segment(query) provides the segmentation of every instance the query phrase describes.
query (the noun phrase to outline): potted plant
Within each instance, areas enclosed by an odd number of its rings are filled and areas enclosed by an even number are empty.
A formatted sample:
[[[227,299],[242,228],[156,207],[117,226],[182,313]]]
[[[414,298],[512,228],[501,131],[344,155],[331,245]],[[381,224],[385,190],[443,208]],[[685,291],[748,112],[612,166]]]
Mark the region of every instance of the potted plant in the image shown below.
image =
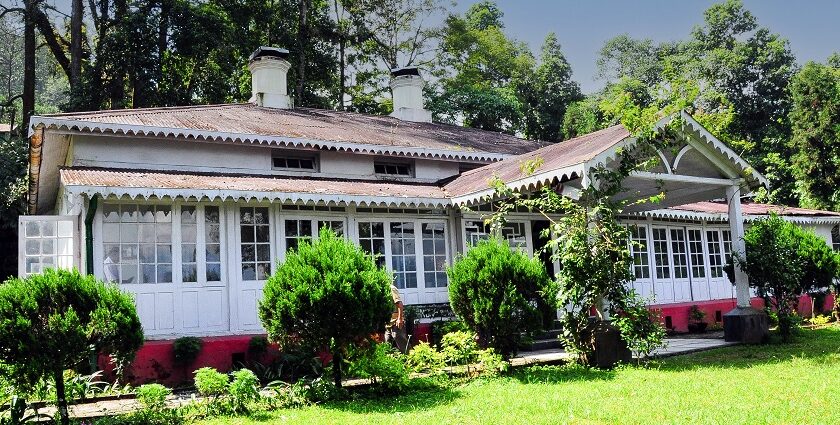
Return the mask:
[[[706,313],[702,310],[696,305],[692,305],[689,310],[689,318],[688,329],[690,333],[704,333],[708,325],[704,320]]]

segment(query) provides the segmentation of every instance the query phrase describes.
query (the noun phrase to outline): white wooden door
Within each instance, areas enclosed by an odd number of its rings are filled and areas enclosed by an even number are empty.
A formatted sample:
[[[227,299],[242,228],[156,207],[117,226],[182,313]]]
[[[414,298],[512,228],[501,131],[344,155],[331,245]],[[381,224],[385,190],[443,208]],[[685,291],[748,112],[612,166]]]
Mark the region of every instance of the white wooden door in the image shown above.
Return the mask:
[[[651,246],[654,262],[653,285],[655,303],[660,304],[674,301],[675,297],[673,279],[673,275],[669,233],[669,228],[658,226],[651,226]]]
[[[232,282],[235,282],[235,294],[234,299],[236,322],[236,330],[247,332],[264,332],[258,313],[258,307],[266,280],[274,270],[276,254],[272,237],[275,232],[273,209],[270,205],[262,205],[248,206],[234,206],[236,213],[232,219],[236,230],[234,254],[234,268],[230,274]]]
[[[674,301],[678,302],[691,301],[690,274],[686,230],[681,227],[669,227],[669,237],[673,275]]]
[[[711,299],[710,290],[710,286],[706,261],[707,257],[706,252],[705,236],[702,227],[689,227],[686,229],[691,283],[691,299],[694,301],[705,301]]]

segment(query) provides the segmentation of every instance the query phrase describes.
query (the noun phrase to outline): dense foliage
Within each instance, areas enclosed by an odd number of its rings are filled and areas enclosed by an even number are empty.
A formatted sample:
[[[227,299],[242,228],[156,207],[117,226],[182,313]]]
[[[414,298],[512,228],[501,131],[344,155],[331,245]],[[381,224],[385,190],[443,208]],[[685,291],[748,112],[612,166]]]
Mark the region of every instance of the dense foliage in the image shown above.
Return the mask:
[[[330,229],[322,229],[317,240],[301,243],[297,249],[287,252],[285,260],[267,281],[259,308],[259,315],[270,339],[283,345],[303,345],[312,350],[329,349],[333,357],[332,361],[335,385],[341,387],[342,362],[347,346],[367,337],[384,328],[394,308],[390,293],[391,275],[383,268],[377,267],[373,258],[358,246],[336,235]]]
[[[796,309],[800,295],[812,289],[824,288],[832,285],[835,278],[840,276],[840,259],[822,239],[813,233],[774,215],[768,218],[757,221],[745,232],[745,255],[734,255],[735,264],[748,274],[750,285],[769,297],[778,317],[780,334],[785,341],[789,340],[795,321]]]
[[[523,333],[541,331],[543,323],[543,311],[556,305],[557,288],[555,283],[551,280],[539,258],[529,258],[525,253],[513,249],[502,239],[492,238],[478,243],[457,259],[448,270],[449,282],[449,299],[454,313],[476,333],[482,347],[492,347],[506,357],[516,353]]]
[[[63,370],[76,367],[98,353],[109,353],[120,367],[127,365],[144,341],[142,329],[132,298],[115,287],[102,283],[92,276],[73,271],[48,269],[42,274],[35,274],[25,278],[12,279],[0,286],[0,350],[5,367],[0,369],[5,377],[23,388],[34,386],[41,379],[50,378],[54,380],[62,423],[68,423]]]

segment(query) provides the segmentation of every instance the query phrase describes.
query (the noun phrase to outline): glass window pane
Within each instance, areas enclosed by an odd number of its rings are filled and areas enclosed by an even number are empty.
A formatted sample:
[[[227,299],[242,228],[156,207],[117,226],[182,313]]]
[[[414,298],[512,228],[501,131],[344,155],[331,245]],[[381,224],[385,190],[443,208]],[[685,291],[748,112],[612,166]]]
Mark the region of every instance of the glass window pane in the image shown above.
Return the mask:
[[[171,245],[159,244],[157,247],[157,263],[172,263],[172,258]]]
[[[172,269],[171,265],[157,265],[157,283],[172,283]]]
[[[103,204],[103,218],[105,222],[119,222],[119,204]]]
[[[265,243],[270,242],[270,227],[266,225],[261,226],[256,226],[256,242],[260,242]]]
[[[56,233],[56,223],[53,221],[41,221],[41,237],[54,237]]]
[[[195,264],[182,264],[182,282],[197,282],[197,269]]]
[[[138,283],[138,270],[137,265],[123,265],[120,269],[120,275],[116,278],[123,284],[134,284]]]
[[[155,283],[156,279],[156,269],[155,265],[140,265],[141,275],[141,283]]]
[[[139,221],[145,223],[152,223],[155,221],[154,216],[154,206],[148,205],[141,205],[136,207],[138,211]],[[129,208],[129,206],[125,204],[124,208]]]
[[[196,246],[193,244],[182,244],[181,250],[182,252],[182,262],[187,263],[196,263]]]
[[[205,206],[205,222],[210,223],[220,223],[220,218],[219,207],[215,206]]]
[[[181,224],[193,224],[197,222],[196,211],[196,206],[185,206],[187,205],[181,207]]]
[[[208,263],[206,267],[206,281],[221,281],[221,268],[220,264],[216,263]]]
[[[220,262],[220,244],[207,244],[206,247],[206,262]]]

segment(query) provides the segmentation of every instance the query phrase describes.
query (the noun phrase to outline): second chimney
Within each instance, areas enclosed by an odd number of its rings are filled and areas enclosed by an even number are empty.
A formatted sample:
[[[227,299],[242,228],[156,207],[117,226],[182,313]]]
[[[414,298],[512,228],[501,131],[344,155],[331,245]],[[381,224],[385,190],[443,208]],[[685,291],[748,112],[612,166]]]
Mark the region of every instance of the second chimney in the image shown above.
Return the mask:
[[[292,102],[287,90],[287,74],[291,66],[287,59],[289,54],[288,50],[280,48],[261,46],[251,54],[248,65],[252,78],[252,96],[249,101],[263,107],[288,109],[292,107]]]
[[[424,81],[416,67],[395,69],[391,71],[392,78],[390,84],[392,90],[393,100],[393,111],[391,116],[402,120],[416,122],[432,122],[432,115],[430,111],[424,109],[424,102],[423,93]]]

